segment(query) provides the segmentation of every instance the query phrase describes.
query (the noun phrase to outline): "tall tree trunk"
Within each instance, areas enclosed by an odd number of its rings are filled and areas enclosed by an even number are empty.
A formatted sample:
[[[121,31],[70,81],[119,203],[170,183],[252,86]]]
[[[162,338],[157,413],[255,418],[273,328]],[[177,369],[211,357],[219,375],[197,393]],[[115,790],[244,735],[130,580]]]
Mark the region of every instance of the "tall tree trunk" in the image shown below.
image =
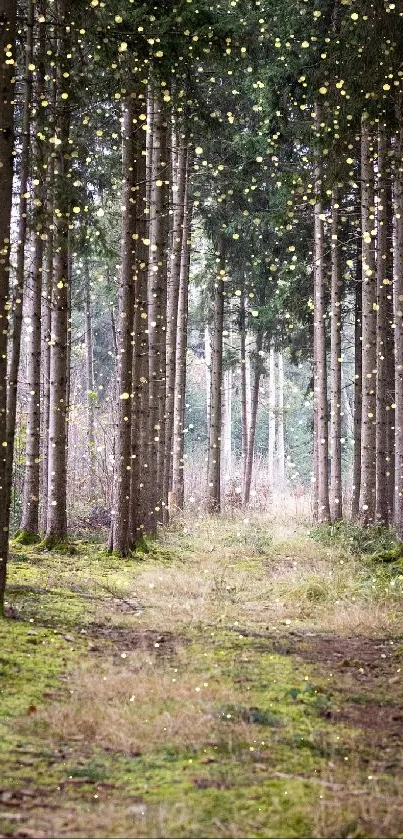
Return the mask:
[[[118,356],[118,402],[115,441],[115,464],[113,509],[109,547],[124,557],[128,554],[130,547],[130,489],[131,447],[132,393],[132,349],[134,284],[133,277],[135,245],[133,235],[136,231],[136,197],[135,193],[136,177],[134,131],[134,121],[136,114],[133,98],[129,96],[124,103],[122,134],[123,217],[122,234],[122,261],[119,288],[119,310],[117,334]]]
[[[37,536],[39,529],[40,459],[41,403],[41,307],[43,282],[44,236],[44,228],[46,200],[46,185],[43,170],[43,149],[39,137],[43,124],[43,108],[37,108],[35,131],[36,141],[35,154],[33,160],[35,167],[34,192],[33,245],[33,263],[28,279],[30,334],[27,370],[28,407],[27,422],[26,460],[24,480],[21,528],[22,534],[29,538]],[[37,72],[36,94],[39,101],[45,96],[46,51],[45,16],[45,5],[43,1],[39,7],[40,14],[38,23]]]
[[[269,484],[272,488],[274,484],[274,461],[275,449],[276,427],[276,393],[275,370],[275,354],[274,345],[271,343],[269,353],[269,383],[268,406],[268,476]]]
[[[19,189],[18,232],[15,284],[13,291],[12,329],[8,377],[7,410],[7,450],[8,492],[11,500],[14,442],[16,418],[18,377],[20,363],[24,289],[25,252],[27,232],[27,212],[28,206],[27,191],[29,172],[30,156],[31,115],[32,93],[33,42],[34,10],[33,0],[29,0],[28,11],[23,93],[22,132]]]
[[[279,485],[283,490],[285,479],[285,433],[284,410],[284,363],[282,350],[277,355],[278,380],[277,393],[277,475]]]
[[[316,152],[315,177],[314,234],[314,410],[316,418],[317,486],[317,521],[322,522],[330,522],[329,491],[328,446],[327,371],[326,346],[326,324],[324,248],[322,193],[322,168],[321,153],[319,148]],[[320,131],[320,111],[316,105],[316,127],[318,135]]]
[[[146,514],[145,505],[145,473],[147,469],[148,453],[148,435],[147,431],[148,409],[148,352],[147,329],[147,276],[148,248],[145,242],[147,238],[146,205],[146,134],[142,131],[137,134],[136,166],[136,237],[134,287],[134,310],[132,388],[134,402],[132,414],[131,437],[130,502],[130,530],[131,548],[136,549],[141,541]]]
[[[375,253],[372,232],[374,228],[374,175],[370,136],[367,117],[363,116],[361,123],[361,213],[362,235],[362,402],[361,465],[360,521],[364,525],[375,521],[376,455],[376,283]]]
[[[150,442],[149,461],[149,477],[150,505],[147,529],[151,534],[155,533],[160,516],[162,499],[159,492],[159,461],[161,422],[160,404],[165,392],[165,362],[162,367],[162,344],[165,339],[162,296],[167,290],[163,288],[165,251],[166,243],[165,239],[164,206],[164,184],[166,173],[164,156],[164,138],[162,104],[159,93],[155,89],[149,94],[153,99],[153,127],[150,194],[149,237],[150,242],[148,284],[149,371],[149,438]]]
[[[357,520],[359,516],[359,504],[361,484],[361,440],[362,418],[362,280],[361,261],[357,253],[357,267],[355,287],[354,330],[354,416],[353,420],[354,434],[353,468],[352,481],[352,492],[351,515],[353,520]]]
[[[69,99],[61,98],[61,92],[68,93],[69,86],[67,74],[70,68],[67,58],[70,45],[70,37],[66,25],[69,19],[69,12],[67,0],[60,0],[58,8],[58,21],[60,28],[60,34],[58,40],[58,75],[56,117],[56,131],[60,143],[57,147],[55,163],[55,206],[58,210],[54,223],[54,264],[52,296],[50,366],[49,425],[48,476],[48,496],[46,542],[49,546],[58,541],[66,539],[67,533],[67,515],[66,511],[67,491],[67,446],[66,419],[68,403],[67,359],[68,351],[69,250],[69,234],[70,198],[69,180],[70,160],[69,138],[70,134],[70,110]]]
[[[331,413],[330,430],[330,451],[331,471],[330,494],[330,508],[332,520],[336,521],[342,518],[342,480],[341,457],[341,415],[342,411],[341,402],[341,265],[339,235],[339,203],[338,188],[334,187],[332,193],[331,251],[331,337],[330,360],[331,373],[330,390],[330,409]]]
[[[232,368],[225,371],[223,379],[223,411],[222,434],[222,475],[224,482],[231,477],[232,443],[231,437],[232,423],[232,378],[233,380]]]
[[[165,403],[166,425],[163,498],[167,500],[172,484],[172,467],[174,428],[175,383],[176,371],[176,349],[178,322],[178,308],[180,285],[182,243],[184,231],[185,198],[186,180],[186,148],[174,122],[172,134],[172,160],[171,164],[172,178],[173,223],[167,305],[166,350],[166,399]]]
[[[95,440],[95,422],[94,399],[94,369],[93,346],[93,337],[92,320],[89,267],[87,258],[85,258],[84,267],[85,293],[85,337],[86,371],[87,405],[87,438],[88,454],[89,476],[89,499],[92,503],[96,497],[96,463]]]
[[[53,268],[54,246],[53,221],[54,203],[53,198],[54,182],[53,161],[50,165],[52,170],[49,176],[47,206],[47,218],[49,222],[44,263],[43,290],[41,305],[41,335],[42,349],[41,356],[42,378],[42,419],[41,423],[42,439],[41,482],[42,509],[41,528],[45,534],[47,527],[48,489],[49,471],[48,467],[49,461],[49,432],[50,382],[50,356],[51,334],[51,308],[53,281]]]
[[[206,399],[206,417],[207,437],[208,435],[210,426],[211,408],[211,341],[210,328],[206,324],[204,334],[204,344],[205,366]]]
[[[223,343],[224,295],[225,257],[222,243],[220,243],[220,249],[217,275],[215,282],[212,357],[211,404],[211,410],[209,438],[207,486],[207,512],[212,513],[219,513],[221,508],[220,464],[221,450],[221,415]]]
[[[244,487],[248,440],[249,430],[248,423],[247,388],[246,359],[246,316],[245,297],[243,293],[240,299],[240,357],[241,367],[240,371],[241,375],[241,461],[242,489]]]
[[[394,294],[395,356],[395,499],[394,518],[399,540],[403,542],[403,307],[402,303],[403,299],[403,172],[402,168],[403,150],[403,130],[402,123],[403,111],[401,97],[399,97],[397,112],[399,120],[399,126],[395,148],[393,193],[394,215],[393,289]]]
[[[376,355],[376,521],[386,524],[388,520],[388,475],[389,467],[387,455],[388,436],[387,431],[387,391],[389,362],[388,357],[388,347],[389,314],[388,295],[390,279],[390,253],[388,239],[388,225],[390,202],[390,192],[388,182],[388,161],[387,154],[388,148],[386,126],[380,125],[378,131],[378,159],[377,164],[378,176],[377,191],[378,195],[377,212],[377,259],[376,270],[377,292]]]
[[[256,337],[256,349],[254,361],[253,380],[251,390],[251,414],[248,439],[247,455],[246,459],[245,472],[243,502],[246,506],[249,503],[252,477],[255,442],[257,415],[258,409],[260,381],[262,370],[261,358],[260,354],[262,346],[262,334],[258,333]]]
[[[33,263],[28,282],[29,287],[30,319],[30,334],[27,376],[28,402],[26,456],[21,524],[20,528],[23,535],[28,537],[37,536],[39,529],[39,497],[40,475],[40,412],[41,354],[41,302],[42,280],[43,243],[40,228],[35,230]]]
[[[184,486],[184,436],[186,400],[186,365],[187,343],[188,301],[191,242],[191,226],[192,208],[190,194],[191,159],[188,151],[185,192],[185,200],[181,257],[179,298],[178,303],[178,323],[176,345],[176,370],[175,383],[174,426],[173,462],[172,473],[172,505],[183,510],[185,497]],[[210,339],[208,334],[208,342],[205,347],[210,349]]]
[[[7,433],[6,429],[7,391],[7,333],[6,314],[9,292],[9,280],[10,228],[12,197],[14,129],[13,115],[14,67],[6,53],[6,47],[15,60],[16,0],[3,0],[0,15],[0,166],[1,170],[0,185],[0,319],[1,323],[0,334],[0,619],[3,615],[8,549],[9,508],[9,498],[7,476]]]

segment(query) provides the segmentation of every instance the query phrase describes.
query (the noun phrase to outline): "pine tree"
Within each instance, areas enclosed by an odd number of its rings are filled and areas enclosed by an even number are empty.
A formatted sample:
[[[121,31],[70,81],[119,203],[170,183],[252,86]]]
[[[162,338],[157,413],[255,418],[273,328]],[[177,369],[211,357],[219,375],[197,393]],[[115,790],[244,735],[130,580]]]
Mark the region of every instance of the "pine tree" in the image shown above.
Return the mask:
[[[9,498],[7,476],[7,433],[6,429],[7,367],[7,339],[6,316],[9,292],[9,277],[10,227],[12,198],[14,125],[13,116],[13,87],[15,56],[16,7],[14,0],[3,0],[0,18],[0,166],[1,170],[0,185],[0,316],[3,326],[0,330],[0,512],[0,617],[3,617],[7,558],[8,552]]]

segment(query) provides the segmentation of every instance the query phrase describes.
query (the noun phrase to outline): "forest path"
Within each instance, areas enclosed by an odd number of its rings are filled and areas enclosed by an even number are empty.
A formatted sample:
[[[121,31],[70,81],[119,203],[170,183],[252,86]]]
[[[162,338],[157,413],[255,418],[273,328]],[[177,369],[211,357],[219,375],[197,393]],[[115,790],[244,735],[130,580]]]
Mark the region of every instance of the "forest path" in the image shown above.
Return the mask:
[[[8,596],[14,619],[0,625],[2,708],[0,727],[0,835],[17,839],[61,837],[307,837],[388,837],[403,835],[402,672],[403,628],[400,570],[351,554],[346,540],[325,545],[312,539],[305,525],[236,516],[232,518],[183,520],[153,545],[148,555],[123,561],[107,556],[97,544],[76,541],[74,554],[40,553],[34,548],[12,547]]]

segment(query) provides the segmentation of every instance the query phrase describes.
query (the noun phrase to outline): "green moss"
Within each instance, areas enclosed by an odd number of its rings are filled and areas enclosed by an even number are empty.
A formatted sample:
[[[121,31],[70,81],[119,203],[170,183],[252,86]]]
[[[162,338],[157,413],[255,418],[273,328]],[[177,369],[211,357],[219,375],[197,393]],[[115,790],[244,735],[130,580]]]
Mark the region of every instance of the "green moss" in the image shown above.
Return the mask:
[[[37,544],[41,541],[39,534],[31,532],[27,530],[23,530],[16,533],[14,537],[14,541],[18,544],[23,545],[32,545]]]

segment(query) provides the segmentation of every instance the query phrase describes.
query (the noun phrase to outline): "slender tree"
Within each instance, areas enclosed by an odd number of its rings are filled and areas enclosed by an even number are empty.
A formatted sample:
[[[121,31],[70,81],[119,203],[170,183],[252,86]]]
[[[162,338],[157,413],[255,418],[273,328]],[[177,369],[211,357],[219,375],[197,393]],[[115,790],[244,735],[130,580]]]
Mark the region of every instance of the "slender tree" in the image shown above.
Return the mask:
[[[374,186],[373,153],[367,115],[363,114],[361,125],[361,213],[362,235],[362,419],[361,446],[361,476],[360,519],[363,524],[375,521],[376,459],[376,292],[376,277],[375,254],[373,235],[374,229]]]
[[[130,489],[131,447],[132,395],[132,348],[134,289],[134,261],[136,225],[136,197],[135,193],[136,177],[136,157],[134,137],[136,113],[134,96],[129,95],[124,102],[122,130],[122,169],[124,189],[123,202],[122,247],[121,273],[119,284],[119,311],[117,333],[118,357],[118,400],[115,442],[115,466],[113,507],[111,529],[110,548],[116,551],[122,556],[126,556],[130,548]]]
[[[45,23],[45,5],[43,1],[39,8],[40,15],[37,22],[38,42],[36,53],[37,73],[37,80],[34,88],[37,102],[35,125],[35,143],[33,147],[32,161],[34,173],[34,184],[32,226],[32,245],[33,255],[27,283],[29,320],[30,331],[27,370],[28,412],[27,410],[26,454],[20,538],[29,540],[38,536],[39,527],[40,459],[41,406],[40,402],[41,388],[41,311],[42,295],[46,296],[46,289],[43,289],[43,268],[44,254],[46,191],[44,155],[42,142],[39,138],[43,128],[43,108],[39,107],[45,96],[46,48]]]
[[[9,288],[10,225],[12,200],[14,129],[13,111],[16,15],[16,3],[12,0],[3,0],[0,12],[0,167],[1,171],[0,184],[0,316],[2,327],[0,331],[0,514],[0,618],[4,613],[4,601],[8,547],[9,507],[9,498],[7,478],[7,433],[6,428],[7,368],[7,315]]]
[[[269,351],[269,382],[268,405],[268,476],[269,484],[273,487],[275,479],[275,454],[276,424],[276,387],[275,374],[276,370],[275,357],[275,350],[272,342]]]
[[[31,116],[33,77],[33,51],[34,5],[33,0],[29,0],[25,49],[22,127],[19,187],[18,232],[15,279],[15,285],[13,289],[12,328],[9,365],[8,371],[7,416],[7,461],[9,494],[11,498],[14,440],[16,421],[18,376],[20,363],[24,291],[25,291],[25,255],[27,235],[28,201],[28,184],[30,161]]]
[[[191,229],[192,207],[190,189],[191,159],[188,150],[184,203],[184,211],[180,274],[180,281],[178,305],[178,323],[176,343],[176,364],[175,387],[173,443],[172,492],[172,505],[182,510],[184,506],[184,439],[185,417],[186,387],[187,326],[188,320],[188,307],[189,279],[191,248]],[[209,334],[206,347],[210,348]]]
[[[174,413],[176,366],[176,348],[178,321],[178,307],[180,287],[182,244],[184,229],[185,195],[186,183],[186,147],[174,120],[172,132],[172,148],[171,161],[172,183],[172,211],[173,215],[172,230],[172,241],[170,253],[170,267],[168,285],[167,308],[166,343],[166,389],[165,412],[166,425],[163,498],[166,502],[172,485],[172,450],[174,431]]]
[[[390,216],[390,192],[388,180],[388,147],[386,126],[381,124],[378,129],[377,184],[377,245],[376,252],[377,312],[376,335],[376,521],[386,524],[388,520],[388,474],[387,452],[388,444],[387,421],[387,410],[388,358],[388,336],[389,322],[388,288],[390,281],[390,253],[388,239],[388,220]]]
[[[332,192],[331,249],[331,336],[330,359],[330,449],[331,472],[330,493],[330,507],[332,520],[336,521],[342,518],[342,484],[341,461],[341,416],[342,412],[341,401],[341,260],[339,234],[339,197],[338,188],[334,187]]]
[[[245,471],[243,503],[248,504],[250,500],[250,496],[254,455],[256,428],[258,408],[260,383],[262,372],[262,361],[261,357],[263,338],[262,330],[256,334],[256,346],[253,361],[253,379],[251,391],[251,419],[248,438],[248,444]]]
[[[68,409],[68,313],[69,291],[69,223],[71,204],[69,177],[71,164],[70,143],[71,113],[69,95],[71,40],[67,0],[58,0],[58,66],[55,138],[57,138],[55,163],[54,236],[54,259],[52,293],[50,365],[48,473],[48,496],[46,530],[46,544],[50,546],[54,543],[65,539],[67,535],[67,432],[66,421]]]
[[[394,219],[393,279],[395,352],[395,497],[394,518],[397,531],[400,541],[403,541],[403,314],[402,310],[403,292],[403,171],[402,167],[403,153],[403,136],[402,117],[403,111],[401,97],[399,97],[397,105],[397,114],[399,121],[399,126],[395,145],[393,191]]]
[[[209,434],[207,487],[207,510],[211,513],[219,513],[221,508],[220,462],[221,452],[222,367],[223,355],[224,292],[225,260],[223,243],[221,240],[219,248],[218,268],[214,286],[214,306],[212,352],[211,401],[211,410]]]
[[[326,330],[326,324],[324,248],[322,189],[323,174],[320,148],[316,148],[315,173],[314,235],[314,356],[313,360],[314,368],[314,402],[316,442],[317,480],[317,521],[322,522],[330,521],[328,454],[328,422],[327,387]],[[319,137],[321,118],[319,107],[316,106],[316,130]]]

